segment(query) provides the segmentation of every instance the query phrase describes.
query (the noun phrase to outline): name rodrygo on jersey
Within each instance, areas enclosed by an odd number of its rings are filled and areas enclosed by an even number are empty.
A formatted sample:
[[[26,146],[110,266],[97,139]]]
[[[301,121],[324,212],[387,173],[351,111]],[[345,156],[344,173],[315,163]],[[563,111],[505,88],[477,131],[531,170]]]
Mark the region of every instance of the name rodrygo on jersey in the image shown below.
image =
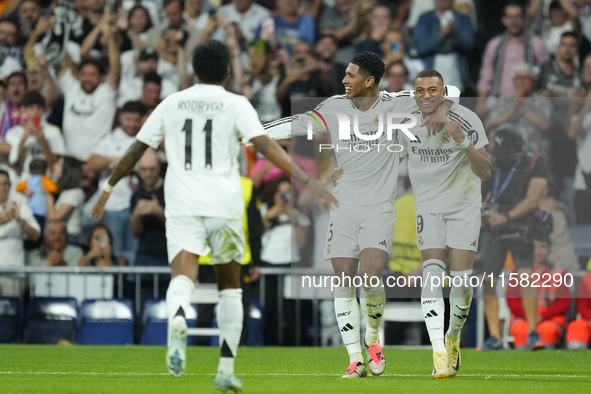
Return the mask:
[[[255,137],[266,134],[253,107],[245,97],[228,92],[222,86],[199,84],[190,88],[168,96],[153,112],[143,126],[136,138],[151,147],[156,149],[164,137],[168,166],[165,181],[166,217],[195,216],[239,219],[243,216],[244,205],[239,175],[238,159],[241,141],[248,141]]]

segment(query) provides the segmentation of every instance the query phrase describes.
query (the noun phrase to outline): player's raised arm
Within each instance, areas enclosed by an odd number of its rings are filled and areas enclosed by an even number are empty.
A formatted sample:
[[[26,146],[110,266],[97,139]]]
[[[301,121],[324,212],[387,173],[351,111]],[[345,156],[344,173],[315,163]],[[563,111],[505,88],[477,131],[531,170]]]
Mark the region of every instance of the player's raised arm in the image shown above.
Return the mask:
[[[323,182],[313,177],[302,170],[278,144],[265,135],[253,137],[250,141],[257,149],[263,155],[276,166],[285,172],[289,174],[303,185],[318,201],[320,209],[323,210],[321,200],[327,201],[329,207],[338,206],[338,202],[334,196],[324,189]]]
[[[446,124],[446,131],[448,131],[453,139],[462,146],[467,157],[472,171],[484,182],[488,181],[492,173],[492,163],[488,156],[488,154],[483,146],[478,148],[474,147],[471,142],[469,137],[465,135],[459,121],[451,121]]]

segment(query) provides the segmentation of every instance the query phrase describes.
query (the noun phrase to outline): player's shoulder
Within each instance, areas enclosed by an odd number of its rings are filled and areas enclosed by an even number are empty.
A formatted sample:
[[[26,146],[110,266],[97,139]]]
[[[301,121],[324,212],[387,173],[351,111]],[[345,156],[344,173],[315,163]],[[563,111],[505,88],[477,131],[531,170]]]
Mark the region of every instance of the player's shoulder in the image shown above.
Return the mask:
[[[382,90],[382,95],[384,98],[388,98],[407,97],[414,97],[414,90],[405,90],[398,92],[389,92],[384,90],[383,92]]]
[[[468,132],[477,128],[483,128],[482,121],[476,113],[470,109],[462,105],[457,105],[453,110],[448,112],[449,119],[454,120],[460,122],[464,131]]]
[[[335,95],[327,98],[317,105],[315,109],[317,110],[324,109],[336,108],[341,107],[341,109],[343,105],[350,105],[350,101],[347,97],[345,93],[340,95]]]
[[[52,135],[60,135],[62,134],[62,130],[58,126],[48,123],[47,122],[44,126],[44,133]]]

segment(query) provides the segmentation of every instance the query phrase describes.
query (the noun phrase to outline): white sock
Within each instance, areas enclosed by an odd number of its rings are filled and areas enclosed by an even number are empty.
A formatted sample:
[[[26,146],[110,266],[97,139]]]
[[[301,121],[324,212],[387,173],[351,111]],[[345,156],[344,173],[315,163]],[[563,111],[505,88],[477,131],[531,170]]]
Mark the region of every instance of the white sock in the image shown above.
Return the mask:
[[[220,301],[218,305],[217,318],[218,325],[220,329],[220,336],[219,340],[221,349],[221,356],[217,372],[227,376],[232,376],[234,373],[234,362],[239,344],[243,326],[243,320],[242,289],[224,289],[219,292]]]
[[[356,291],[355,287],[338,287],[334,289],[335,305],[335,311],[338,325],[343,341],[347,348],[351,363],[356,361],[363,362],[363,357],[361,352],[360,335],[360,317],[359,306],[356,297]]]
[[[383,317],[385,306],[385,289],[382,287],[383,283],[381,280],[377,287],[363,287],[361,290],[360,304],[366,318],[366,327],[365,340],[368,345],[376,345],[379,341],[379,330]]]
[[[422,308],[424,315],[426,325],[434,352],[441,351],[445,351],[444,336],[444,319],[445,307],[442,290],[443,286],[441,278],[445,271],[445,263],[437,259],[427,259],[423,264],[423,285],[421,293]],[[432,280],[433,277],[438,277],[439,279]]]
[[[460,334],[462,328],[468,316],[473,295],[473,289],[469,283],[469,279],[472,274],[472,269],[468,270],[460,271],[450,271],[450,275],[452,278],[452,288],[450,294],[450,323],[447,334],[450,338],[457,338]],[[455,286],[453,278],[455,277],[462,277],[461,286]],[[459,285],[459,279],[455,279],[455,283]]]
[[[186,315],[190,307],[191,296],[195,286],[194,282],[188,277],[184,275],[177,275],[170,281],[166,296],[166,301],[168,313],[168,340],[170,343],[170,329],[172,320],[181,307]]]

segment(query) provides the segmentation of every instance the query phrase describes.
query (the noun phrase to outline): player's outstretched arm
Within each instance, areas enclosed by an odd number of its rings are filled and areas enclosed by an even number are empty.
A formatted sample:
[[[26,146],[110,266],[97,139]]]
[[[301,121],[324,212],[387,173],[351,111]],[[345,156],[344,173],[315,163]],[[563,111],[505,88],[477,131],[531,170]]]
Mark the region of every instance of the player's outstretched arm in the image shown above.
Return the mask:
[[[320,209],[324,210],[320,200],[326,201],[331,208],[333,205],[338,206],[338,202],[332,194],[325,190],[322,182],[314,178],[302,170],[278,144],[265,135],[253,137],[250,141],[257,149],[263,155],[276,166],[285,172],[289,174],[298,181],[317,199]]]
[[[91,213],[91,217],[96,217],[97,220],[100,220],[102,216],[105,204],[110,196],[113,188],[117,183],[120,180],[124,177],[131,171],[147,149],[148,145],[138,140],[136,140],[130,147],[125,154],[119,161],[114,169],[112,174],[108,181],[103,186],[103,191],[99,199],[92,209]]]

